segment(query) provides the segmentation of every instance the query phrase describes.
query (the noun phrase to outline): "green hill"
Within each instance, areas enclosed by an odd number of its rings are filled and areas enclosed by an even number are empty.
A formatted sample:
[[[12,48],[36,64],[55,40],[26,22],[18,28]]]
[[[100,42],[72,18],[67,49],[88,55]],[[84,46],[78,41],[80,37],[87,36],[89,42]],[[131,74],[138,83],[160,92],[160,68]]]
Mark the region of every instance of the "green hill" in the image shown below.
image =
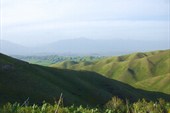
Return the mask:
[[[73,105],[71,104],[80,105],[88,105],[92,106],[97,105],[102,105],[109,101],[113,96],[117,96],[123,99],[128,99],[132,102],[137,100],[141,98],[145,98],[149,100],[153,100],[157,98],[163,98],[170,101],[170,95],[165,94],[156,92],[152,92],[136,89],[128,85],[115,80],[109,79],[102,76],[94,72],[82,71],[75,71],[63,69],[58,69],[30,64],[7,56],[0,53],[0,70],[1,68],[0,75],[0,96],[1,104],[8,102],[13,102],[17,101],[21,103],[29,97],[30,99],[30,103],[40,103],[44,100],[51,103],[58,99],[61,93],[63,93],[63,97],[64,105]]]
[[[155,91],[159,91],[164,92],[164,93],[169,92],[170,88],[170,84],[169,86],[170,80],[170,73],[164,75],[158,76],[151,78],[138,82],[134,84],[135,87],[139,87],[143,89]]]
[[[167,82],[159,82],[157,81],[161,81],[163,75],[169,74],[170,72],[170,50],[165,50],[161,51],[157,51],[142,53],[135,53],[127,55],[115,57],[106,58],[99,60],[95,62],[88,62],[88,64],[85,62],[76,62],[72,65],[70,65],[68,61],[52,65],[51,66],[53,67],[69,69],[78,70],[84,70],[93,71],[103,75],[109,78],[121,81],[122,82],[127,83],[138,88],[140,88],[150,90],[158,91],[170,94],[170,84]],[[159,86],[167,86],[165,87],[157,87],[151,86],[153,87],[147,87],[146,81],[150,79],[150,81],[153,77],[153,82]],[[169,76],[166,77],[169,78]],[[157,79],[154,78],[156,77]]]

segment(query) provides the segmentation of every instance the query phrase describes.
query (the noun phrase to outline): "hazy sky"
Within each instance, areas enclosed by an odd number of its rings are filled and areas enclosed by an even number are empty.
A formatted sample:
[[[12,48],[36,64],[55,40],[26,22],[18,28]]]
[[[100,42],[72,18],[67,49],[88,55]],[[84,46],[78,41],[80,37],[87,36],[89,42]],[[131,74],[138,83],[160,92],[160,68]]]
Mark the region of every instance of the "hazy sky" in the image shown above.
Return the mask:
[[[167,40],[168,42],[170,29],[169,26],[169,0],[1,0],[1,39],[7,40],[18,43],[24,45],[32,45],[41,44],[64,39],[85,37],[91,39],[113,39],[120,38],[125,39],[148,40]]]

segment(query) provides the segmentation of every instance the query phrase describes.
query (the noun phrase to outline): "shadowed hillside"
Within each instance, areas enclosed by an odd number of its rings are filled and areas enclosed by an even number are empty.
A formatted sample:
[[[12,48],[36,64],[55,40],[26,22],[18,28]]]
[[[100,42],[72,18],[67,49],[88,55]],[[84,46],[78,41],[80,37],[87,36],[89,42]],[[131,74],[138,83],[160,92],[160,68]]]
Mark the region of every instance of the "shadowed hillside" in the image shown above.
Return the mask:
[[[82,62],[75,63],[71,65],[70,64],[69,62],[64,62],[52,65],[52,67],[56,67],[61,68],[79,70],[84,70],[93,71],[112,79],[118,80],[136,87],[145,89],[150,90],[159,91],[170,94],[170,84],[167,82],[170,81],[169,75],[170,73],[170,50],[165,50],[163,51],[158,51],[142,53],[135,53],[127,55],[115,57],[106,58],[93,62],[88,63]],[[146,83],[150,81],[152,81],[151,83],[147,84]],[[164,77],[166,78],[168,79],[164,79]]]
[[[93,72],[83,71],[75,71],[63,69],[57,69],[53,68],[34,65],[12,58],[2,54],[0,54],[0,67],[1,71],[0,78],[0,92],[1,90],[0,97],[1,103],[12,102],[19,101],[17,102],[22,102],[29,97],[31,103],[41,103],[44,99],[48,102],[53,102],[58,99],[61,93],[65,96],[63,97],[64,105],[70,105],[74,104],[77,105],[102,105],[109,101],[113,96],[117,96],[123,99],[128,99],[132,102],[137,100],[140,98],[145,98],[149,100],[154,100],[158,98],[163,98],[167,100],[169,99],[170,95],[165,95],[167,94],[145,91],[136,89],[126,84],[100,76],[99,74]]]

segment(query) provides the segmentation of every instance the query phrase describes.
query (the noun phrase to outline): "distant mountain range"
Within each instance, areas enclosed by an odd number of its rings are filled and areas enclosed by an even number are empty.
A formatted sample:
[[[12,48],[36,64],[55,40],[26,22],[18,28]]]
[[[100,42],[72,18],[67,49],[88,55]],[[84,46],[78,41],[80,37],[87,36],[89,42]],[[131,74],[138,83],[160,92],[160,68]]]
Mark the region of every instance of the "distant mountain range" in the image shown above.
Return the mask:
[[[31,49],[27,47],[14,43],[4,40],[0,40],[0,52],[11,55],[26,55],[31,53]]]
[[[125,55],[116,57],[112,57],[100,59],[98,61],[90,62],[83,61],[79,62],[71,61],[66,61],[59,63],[51,65],[53,67],[61,68],[63,69],[82,70],[86,70],[96,72],[106,77],[126,83],[135,87],[151,91],[156,91],[163,92],[169,94],[170,94],[170,50],[163,50],[161,51],[156,51],[141,53],[143,52]]]
[[[10,55],[48,55],[52,54],[65,55],[119,55],[126,54],[138,51],[145,51],[156,50],[169,49],[170,47],[170,46],[167,41],[148,41],[128,40],[123,39],[105,40],[92,40],[84,38],[79,38],[77,39],[73,39],[63,40],[56,42],[48,44],[42,46],[32,47],[26,47],[13,43],[7,41],[1,40],[1,52]]]
[[[128,85],[118,81],[104,77],[94,72],[84,71],[76,71],[64,69],[58,69],[30,64],[10,57],[0,53],[0,67],[1,71],[0,78],[0,96],[1,104],[9,102],[18,102],[23,103],[29,96],[29,103],[40,103],[45,100],[47,102],[53,103],[54,101],[58,100],[61,93],[63,93],[63,99],[64,105],[86,105],[84,106],[91,105],[89,106],[103,105],[110,100],[113,96],[117,96],[123,99],[128,99],[132,102],[142,98],[149,100],[155,100],[158,98],[162,98],[170,101],[170,95],[156,92],[153,92],[136,89]],[[108,63],[110,62],[106,60]]]

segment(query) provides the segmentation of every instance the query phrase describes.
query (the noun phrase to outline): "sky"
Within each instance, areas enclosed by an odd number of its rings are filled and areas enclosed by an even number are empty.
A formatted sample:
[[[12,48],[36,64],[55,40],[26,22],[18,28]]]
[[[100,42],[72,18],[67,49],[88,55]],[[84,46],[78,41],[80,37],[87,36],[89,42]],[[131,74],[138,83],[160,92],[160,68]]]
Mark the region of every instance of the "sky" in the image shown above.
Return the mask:
[[[170,15],[169,8],[170,4],[169,0],[1,0],[1,15],[0,19],[1,31],[1,39],[6,40],[17,43],[22,45],[31,46],[54,42],[59,40],[79,38],[98,39],[123,39],[146,40],[169,40],[170,32],[169,24]]]

